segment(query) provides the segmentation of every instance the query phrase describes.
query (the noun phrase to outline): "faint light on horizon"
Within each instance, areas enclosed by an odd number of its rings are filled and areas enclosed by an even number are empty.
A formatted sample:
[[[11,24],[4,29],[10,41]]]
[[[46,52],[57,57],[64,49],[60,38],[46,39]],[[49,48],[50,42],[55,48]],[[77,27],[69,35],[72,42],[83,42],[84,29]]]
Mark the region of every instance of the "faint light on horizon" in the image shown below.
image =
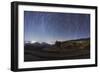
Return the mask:
[[[29,43],[32,44],[37,42],[40,43],[45,43],[49,44],[53,44],[57,41],[37,41],[31,40],[33,41],[25,41],[25,43]]]
[[[35,43],[37,41],[30,41],[31,44]]]

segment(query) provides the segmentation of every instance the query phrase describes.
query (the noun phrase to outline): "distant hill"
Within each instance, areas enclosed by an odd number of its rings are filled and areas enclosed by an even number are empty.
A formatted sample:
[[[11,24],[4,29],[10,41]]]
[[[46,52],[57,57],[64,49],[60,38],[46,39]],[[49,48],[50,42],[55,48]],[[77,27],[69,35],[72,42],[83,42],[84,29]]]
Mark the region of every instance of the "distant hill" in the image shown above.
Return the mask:
[[[91,39],[89,38],[81,38],[79,39],[75,39],[71,40],[63,41],[64,42],[76,41],[87,41]]]
[[[84,38],[80,39],[73,40],[63,41],[56,41],[55,44],[51,47],[53,48],[49,48],[46,50],[51,51],[66,51],[70,50],[74,49],[72,50],[77,49],[85,49],[90,48],[90,38]]]
[[[49,50],[49,47],[52,48],[50,47],[54,48],[55,46],[56,49],[61,48],[75,48],[81,46],[82,48],[83,45],[88,46],[86,45],[90,45],[90,38],[82,38],[80,39],[71,40],[63,41],[55,41],[54,45],[53,43],[52,45],[45,42],[39,43],[40,42],[36,42],[32,43],[28,41],[28,43],[25,43],[25,47],[26,46],[28,45],[29,47],[29,45],[33,47],[37,47],[48,48]]]

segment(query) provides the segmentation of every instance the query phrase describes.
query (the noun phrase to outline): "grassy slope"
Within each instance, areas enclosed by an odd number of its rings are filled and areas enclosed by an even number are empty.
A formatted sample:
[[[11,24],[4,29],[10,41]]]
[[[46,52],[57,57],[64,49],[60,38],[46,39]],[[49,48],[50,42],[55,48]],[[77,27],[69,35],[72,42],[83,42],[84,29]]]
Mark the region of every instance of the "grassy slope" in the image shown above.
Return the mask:
[[[90,58],[90,39],[79,39],[77,40],[73,40],[60,42],[60,46],[56,44],[55,44],[52,46],[48,48],[35,47],[31,46],[32,47],[28,46],[27,48],[25,45],[25,52],[24,50],[25,57],[24,55],[25,61],[38,61],[47,60],[51,60],[66,59],[81,59]]]

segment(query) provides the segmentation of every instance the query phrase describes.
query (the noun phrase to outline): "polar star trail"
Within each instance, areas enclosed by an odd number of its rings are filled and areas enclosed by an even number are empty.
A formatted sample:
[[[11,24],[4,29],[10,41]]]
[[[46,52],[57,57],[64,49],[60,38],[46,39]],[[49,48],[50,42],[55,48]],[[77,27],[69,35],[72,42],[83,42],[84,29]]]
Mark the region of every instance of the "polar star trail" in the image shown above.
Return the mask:
[[[25,36],[24,40],[27,41],[31,41],[46,42],[50,43],[57,40],[63,41],[66,40],[78,39],[82,38],[86,38],[90,37],[90,14],[86,14],[72,13],[64,13],[48,12],[44,12],[28,11],[24,11],[24,38]]]

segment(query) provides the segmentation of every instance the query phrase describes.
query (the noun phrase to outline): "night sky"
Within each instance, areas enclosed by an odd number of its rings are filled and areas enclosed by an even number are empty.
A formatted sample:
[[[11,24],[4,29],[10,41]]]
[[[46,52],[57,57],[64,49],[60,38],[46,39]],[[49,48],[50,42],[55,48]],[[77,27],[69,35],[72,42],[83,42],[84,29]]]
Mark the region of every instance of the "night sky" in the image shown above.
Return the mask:
[[[28,11],[24,11],[24,40],[27,41],[35,41],[40,42],[53,43],[57,40],[60,41],[71,40],[75,39],[86,38],[90,37],[90,15],[88,14],[71,13],[62,13],[46,12],[40,12]]]

